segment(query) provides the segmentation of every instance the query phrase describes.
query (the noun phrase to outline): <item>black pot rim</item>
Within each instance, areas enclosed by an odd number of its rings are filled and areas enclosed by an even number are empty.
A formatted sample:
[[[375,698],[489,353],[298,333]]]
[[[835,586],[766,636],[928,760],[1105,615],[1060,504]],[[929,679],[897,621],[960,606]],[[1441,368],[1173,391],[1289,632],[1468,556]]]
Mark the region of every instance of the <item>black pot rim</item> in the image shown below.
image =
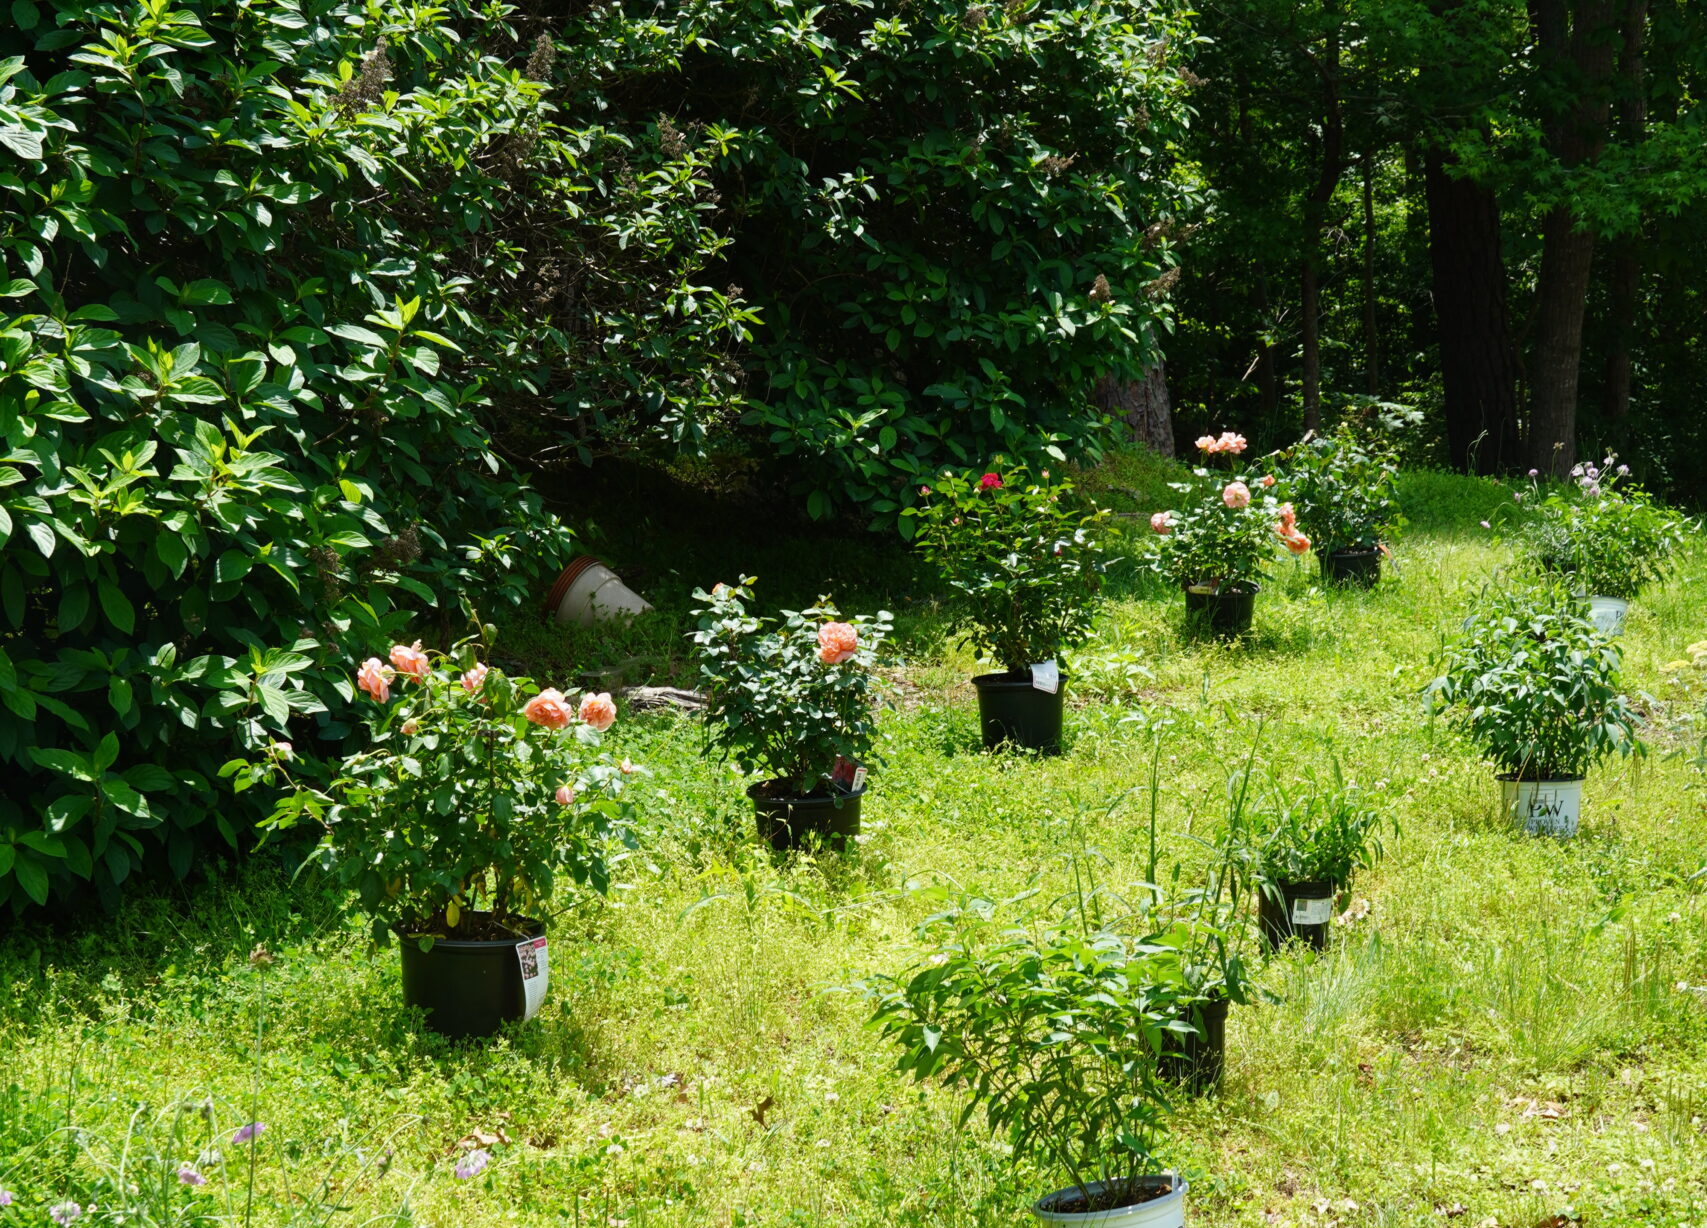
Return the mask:
[[[393,933],[404,943],[427,937],[432,938],[435,948],[444,947],[460,950],[491,949],[514,946],[521,942],[546,936],[546,927],[543,921],[530,918],[516,918],[526,926],[526,932],[512,938],[494,939],[458,939],[425,934],[407,934],[400,925],[392,927]],[[470,916],[490,916],[485,913],[471,913]]]
[[[1349,548],[1333,550],[1323,552],[1329,557],[1355,557],[1360,558],[1379,554],[1381,550],[1380,546],[1363,548]]]
[[[1009,671],[986,673],[973,676],[971,680],[974,687],[981,689],[1009,689],[1024,690],[1035,689],[1028,667],[1025,672]],[[1058,675],[1063,686],[1069,677],[1068,673],[1062,672]]]
[[[1587,779],[1585,775],[1550,776],[1544,777],[1527,777],[1517,773],[1496,773],[1496,780],[1503,782],[1538,784],[1553,784],[1581,782]]]
[[[1214,598],[1233,598],[1259,595],[1263,586],[1257,581],[1236,581],[1218,591],[1211,591],[1201,586],[1182,584],[1182,590],[1189,595]]]
[[[759,790],[781,778],[772,778],[754,783],[745,790],[745,795],[756,804],[779,804],[797,807],[808,807],[816,805],[828,805],[859,799],[868,789],[870,785],[863,785],[856,791],[834,791],[819,795],[760,796]]]
[[[1339,884],[1329,879],[1315,879],[1299,881],[1273,879],[1269,881],[1278,887],[1283,894],[1294,895],[1300,898],[1326,898],[1311,893],[1320,890],[1330,895],[1336,895],[1340,889]]]
[[[1105,1214],[1121,1212],[1166,1198],[1187,1188],[1186,1183],[1173,1173],[1143,1174],[1127,1179],[1143,1190],[1156,1190],[1151,1196],[1140,1201],[1106,1209]],[[1078,1214],[1071,1212],[1057,1212],[1055,1203],[1063,1197],[1078,1194],[1081,1187],[1074,1185],[1054,1191],[1037,1200],[1035,1206],[1051,1213],[1064,1214]],[[1097,1187],[1105,1187],[1113,1183],[1099,1180],[1087,1184]]]

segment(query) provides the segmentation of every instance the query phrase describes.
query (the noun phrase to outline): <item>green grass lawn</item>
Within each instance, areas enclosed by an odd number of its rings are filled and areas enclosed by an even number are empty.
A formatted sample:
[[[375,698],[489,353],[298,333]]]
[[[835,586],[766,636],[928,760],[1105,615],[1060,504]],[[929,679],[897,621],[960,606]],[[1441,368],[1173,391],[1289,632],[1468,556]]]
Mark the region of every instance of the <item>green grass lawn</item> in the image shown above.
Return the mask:
[[[1284,954],[1260,969],[1275,1003],[1233,1009],[1223,1094],[1180,1106],[1170,1154],[1192,1183],[1188,1217],[1196,1225],[1707,1226],[1707,903],[1702,897],[1704,779],[1676,749],[1693,752],[1705,674],[1665,668],[1707,633],[1707,558],[1695,550],[1679,578],[1634,606],[1626,633],[1626,681],[1648,715],[1653,755],[1590,776],[1580,837],[1561,843],[1514,834],[1499,821],[1492,772],[1423,710],[1430,652],[1509,556],[1477,523],[1511,500],[1495,483],[1417,472],[1402,485],[1410,524],[1389,579],[1374,593],[1321,591],[1312,560],[1277,562],[1246,644],[1209,646],[1181,638],[1181,601],[1133,569],[1116,577],[1095,643],[1076,657],[1067,754],[1051,761],[979,753],[967,654],[944,638],[928,579],[881,540],[843,531],[784,530],[774,518],[709,499],[668,513],[643,490],[613,500],[598,547],[661,606],[631,628],[595,635],[530,624],[508,627],[501,648],[555,683],[629,659],[655,680],[683,682],[686,590],[755,573],[761,602],[800,603],[827,591],[850,613],[884,602],[898,614],[900,701],[887,716],[860,847],[844,858],[777,860],[756,848],[741,778],[701,756],[698,732],[686,718],[624,715],[613,746],[648,767],[645,845],[623,865],[615,898],[573,906],[552,929],[552,994],[537,1021],[486,1047],[455,1047],[427,1033],[398,1003],[396,950],[375,950],[314,879],[262,855],[231,876],[159,893],[63,930],[18,924],[0,942],[0,1187],[16,1194],[0,1223],[47,1224],[45,1207],[67,1197],[101,1208],[81,1222],[192,1223],[204,1214],[267,1224],[592,1225],[1019,1225],[1045,1177],[1021,1171],[948,1094],[903,1084],[850,984],[909,964],[925,907],[907,887],[942,880],[999,893],[1064,887],[1068,857],[1089,856],[1109,890],[1130,890],[1145,872],[1151,739],[1161,733],[1162,859],[1189,877],[1224,806],[1227,776],[1251,750],[1283,777],[1332,761],[1390,799],[1401,830],[1323,955]],[[1166,467],[1123,456],[1091,479],[1116,508],[1144,513],[1164,504]],[[486,1140],[495,1162],[472,1181],[453,1176],[460,1140]],[[176,1167],[201,1157],[208,1185],[180,1187]],[[230,1132],[251,1119],[267,1125],[256,1144],[231,1144]],[[277,957],[270,969],[250,966],[259,942]]]

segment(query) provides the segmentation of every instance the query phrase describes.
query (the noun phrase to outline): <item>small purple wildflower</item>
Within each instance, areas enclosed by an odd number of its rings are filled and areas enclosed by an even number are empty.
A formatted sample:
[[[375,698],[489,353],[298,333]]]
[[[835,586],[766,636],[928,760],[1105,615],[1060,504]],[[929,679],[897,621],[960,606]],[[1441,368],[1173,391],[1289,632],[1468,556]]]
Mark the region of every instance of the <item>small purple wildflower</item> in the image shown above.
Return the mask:
[[[1616,473],[1620,476],[1627,476],[1630,471],[1628,465],[1624,464],[1620,464],[1617,468]]]
[[[4,1189],[0,1189],[0,1207],[11,1206],[14,1196],[10,1191]]]
[[[77,1202],[67,1200],[50,1208],[49,1213],[51,1219],[62,1228],[70,1224],[82,1215],[83,1209]]]
[[[177,1176],[180,1183],[187,1186],[198,1187],[206,1184],[206,1177],[189,1164],[185,1163],[178,1169]]]
[[[1538,469],[1533,468],[1528,471],[1528,476],[1533,479],[1539,477],[1539,473]]]
[[[469,1179],[475,1177],[486,1168],[491,1158],[488,1152],[483,1149],[477,1149],[470,1152],[459,1160],[455,1167],[455,1176],[460,1179]]]
[[[1513,492],[1513,498],[1515,502],[1521,503],[1523,499],[1523,492]]]
[[[235,1132],[232,1138],[233,1144],[240,1144],[254,1140],[266,1129],[265,1124],[260,1122],[252,1122],[241,1127]]]

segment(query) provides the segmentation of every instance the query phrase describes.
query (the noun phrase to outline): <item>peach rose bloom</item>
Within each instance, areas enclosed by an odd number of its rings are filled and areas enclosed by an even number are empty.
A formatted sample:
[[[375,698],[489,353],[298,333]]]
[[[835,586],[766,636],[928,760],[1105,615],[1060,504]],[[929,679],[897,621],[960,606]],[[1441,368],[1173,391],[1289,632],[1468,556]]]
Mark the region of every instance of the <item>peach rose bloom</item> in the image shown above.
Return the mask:
[[[626,755],[620,762],[619,767],[620,772],[625,775],[633,774],[638,769]]]
[[[1218,451],[1218,443],[1214,436],[1206,436],[1196,439],[1196,445],[1199,450],[1209,453]]]
[[[390,661],[399,673],[423,681],[429,673],[429,663],[425,653],[421,651],[421,641],[417,640],[412,646],[394,645],[390,652]]]
[[[576,797],[576,792],[569,784],[563,784],[558,787],[555,793],[555,799],[561,805],[567,806],[573,803]]]
[[[1251,496],[1248,488],[1242,481],[1235,481],[1228,484],[1224,489],[1222,496],[1224,504],[1231,509],[1243,508],[1249,505]]]
[[[830,622],[821,627],[818,636],[818,655],[823,664],[832,665],[843,663],[854,656],[858,646],[856,630],[852,625],[840,622]]]
[[[1243,452],[1248,444],[1244,436],[1229,431],[1222,434],[1217,442],[1219,446],[1218,450],[1237,454]]]
[[[607,730],[616,720],[616,709],[609,693],[588,693],[582,697],[579,707],[579,719],[599,732]]]
[[[1273,474],[1266,474],[1261,479],[1261,485],[1265,488],[1270,488],[1275,485],[1276,479]]]
[[[1154,532],[1162,535],[1166,535],[1171,532],[1171,513],[1167,511],[1154,513],[1150,519],[1150,524]]]
[[[552,729],[561,729],[567,726],[572,718],[572,712],[562,693],[555,689],[546,689],[531,698],[523,707],[523,716],[530,721]]]
[[[1300,555],[1309,549],[1311,544],[1307,536],[1294,532],[1283,539],[1288,549],[1295,555]]]
[[[1291,503],[1281,504],[1279,510],[1281,518],[1280,523],[1284,530],[1283,535],[1291,533],[1296,528],[1296,513]]]
[[[358,670],[356,677],[357,687],[377,702],[386,703],[390,697],[389,672],[377,657],[369,657]]]
[[[418,720],[410,719],[405,722],[401,728],[402,733],[413,736],[418,730],[419,726]]]
[[[461,676],[461,685],[466,693],[472,694],[480,689],[489,670],[488,666],[483,663],[477,663]]]

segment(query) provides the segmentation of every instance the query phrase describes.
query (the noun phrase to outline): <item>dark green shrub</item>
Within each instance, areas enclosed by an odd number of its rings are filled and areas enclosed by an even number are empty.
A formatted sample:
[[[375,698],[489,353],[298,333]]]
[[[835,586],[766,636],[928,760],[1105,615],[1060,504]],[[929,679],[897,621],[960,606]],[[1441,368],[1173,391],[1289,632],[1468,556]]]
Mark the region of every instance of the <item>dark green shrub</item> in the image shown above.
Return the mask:
[[[1159,334],[1172,327],[1167,297],[1184,220],[1197,211],[1196,186],[1173,152],[1188,116],[1188,75],[1177,66],[1191,39],[1182,8],[1104,2],[968,4],[963,0],[858,0],[827,6],[781,6],[759,0],[694,0],[662,7],[649,0],[623,0],[593,8],[565,28],[566,46],[619,50],[627,64],[601,66],[619,85],[598,94],[620,114],[669,114],[686,131],[725,134],[713,171],[729,217],[720,223],[732,240],[719,259],[761,317],[745,364],[751,374],[749,424],[783,461],[814,516],[852,504],[879,525],[910,526],[897,514],[941,468],[984,464],[998,454],[1033,462],[1095,456],[1107,433],[1092,392],[1098,376],[1135,377],[1155,358]]]
[[[519,40],[500,8],[461,2],[396,12],[329,0],[134,1],[18,0],[0,37],[0,309],[0,774],[0,905],[118,887],[139,866],[161,856],[181,876],[207,834],[237,845],[254,815],[214,775],[232,753],[289,737],[310,775],[348,731],[325,707],[334,691],[348,698],[351,663],[385,647],[425,610],[446,629],[466,608],[529,601],[564,554],[569,536],[508,471],[493,440],[523,398],[550,396],[581,405],[579,450],[645,400],[658,422],[696,419],[695,397],[720,395],[722,331],[740,332],[739,312],[686,280],[720,242],[702,226],[704,186],[693,147],[646,151],[624,133],[563,127],[549,101],[550,45]]]

